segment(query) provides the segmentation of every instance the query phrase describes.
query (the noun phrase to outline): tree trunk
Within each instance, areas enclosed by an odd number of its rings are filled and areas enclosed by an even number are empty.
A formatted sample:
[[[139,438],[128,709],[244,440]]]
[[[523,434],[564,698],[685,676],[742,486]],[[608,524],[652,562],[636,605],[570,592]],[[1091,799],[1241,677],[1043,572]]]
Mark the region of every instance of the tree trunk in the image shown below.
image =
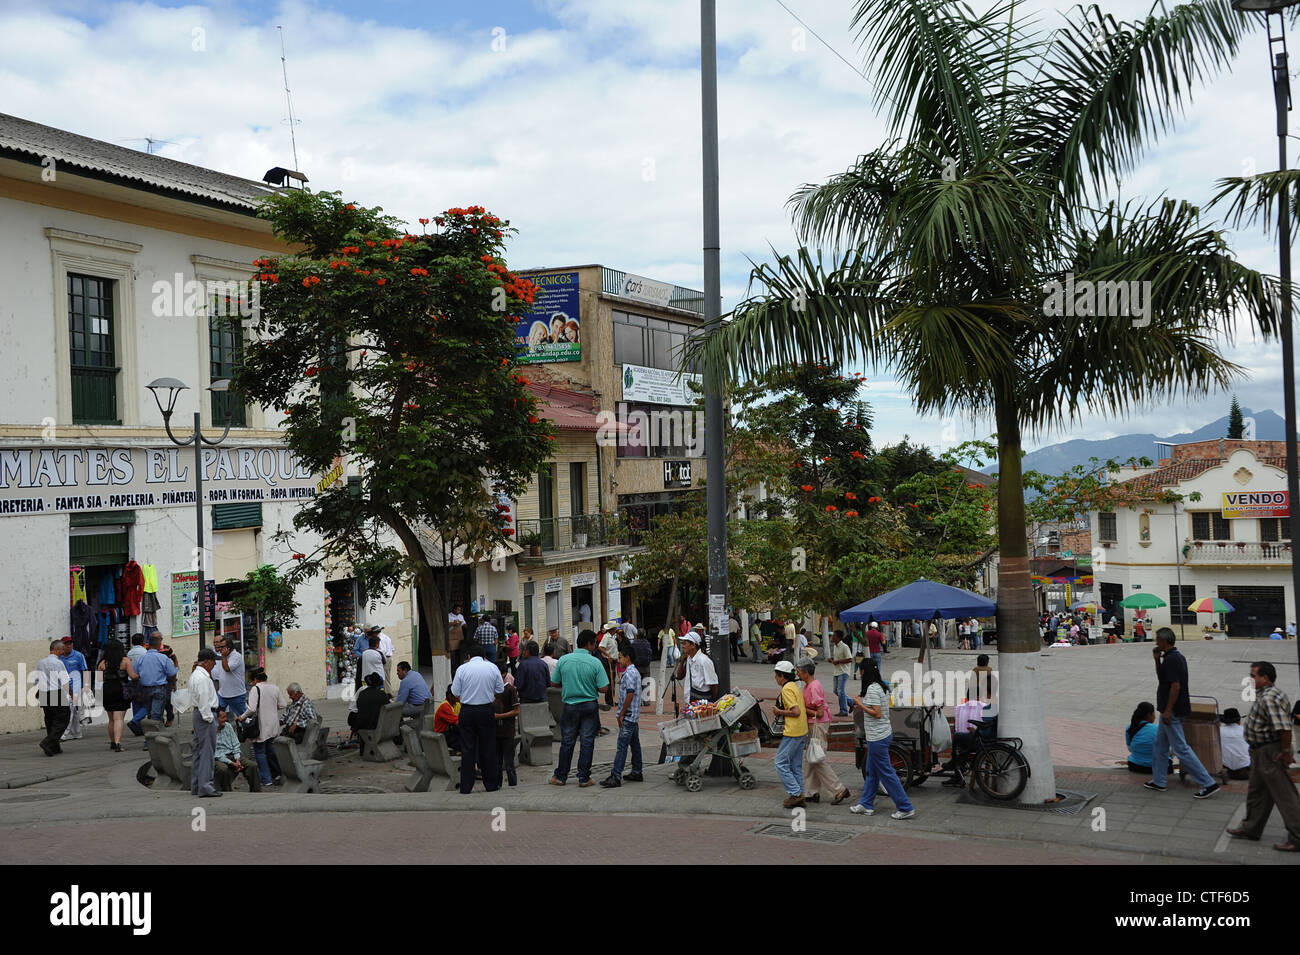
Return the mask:
[[[417,564],[415,576],[420,603],[429,629],[433,675],[431,690],[436,700],[441,700],[446,688],[451,682],[448,623],[447,614],[433,569],[430,565],[419,538],[392,508],[383,508],[379,513],[383,520],[398,536],[410,556]],[[418,615],[412,624],[418,624]]]
[[[1023,488],[1020,428],[1014,404],[1007,395],[999,395],[996,410],[999,450],[998,520],[1000,555],[997,598],[999,715],[998,735],[1022,739],[1022,753],[1031,767],[1031,775],[1020,802],[1039,803],[1056,798],[1055,778],[1045,722],[1042,685],[1042,643],[1036,624],[1036,608],[1030,573]]]

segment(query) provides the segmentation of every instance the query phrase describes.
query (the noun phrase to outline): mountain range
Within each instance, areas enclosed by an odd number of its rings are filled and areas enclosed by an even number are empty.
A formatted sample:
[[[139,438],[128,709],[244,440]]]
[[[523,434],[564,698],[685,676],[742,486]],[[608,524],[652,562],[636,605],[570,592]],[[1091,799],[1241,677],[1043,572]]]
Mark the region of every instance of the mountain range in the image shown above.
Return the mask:
[[[1103,462],[1110,459],[1123,462],[1132,457],[1158,460],[1157,442],[1170,443],[1184,443],[1227,437],[1229,416],[1225,415],[1194,431],[1161,437],[1154,434],[1127,434],[1099,440],[1075,439],[1047,446],[1028,453],[1023,460],[1023,470],[1035,470],[1047,474],[1061,474],[1077,464],[1087,464],[1090,458],[1094,457]],[[1243,418],[1254,418],[1254,439],[1259,440],[1283,440],[1285,433],[1285,419],[1270,409],[1256,413],[1243,407]],[[997,467],[990,467],[990,471],[996,472]]]

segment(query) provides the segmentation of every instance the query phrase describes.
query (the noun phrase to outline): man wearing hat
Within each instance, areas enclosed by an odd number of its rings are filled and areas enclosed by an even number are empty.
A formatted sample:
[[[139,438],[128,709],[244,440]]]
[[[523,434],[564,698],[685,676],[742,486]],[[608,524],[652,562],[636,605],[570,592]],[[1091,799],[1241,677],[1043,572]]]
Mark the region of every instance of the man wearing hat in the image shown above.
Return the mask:
[[[205,798],[222,796],[214,784],[214,758],[218,726],[216,716],[219,703],[216,688],[210,673],[217,662],[217,654],[211,647],[200,648],[189,682],[193,707],[193,733],[191,779],[191,795]]]
[[[378,649],[383,657],[384,678],[386,686],[392,686],[392,663],[395,652],[394,645],[384,630],[382,625],[370,625],[366,630],[367,637],[377,636],[379,640]]]
[[[675,671],[675,679],[686,681],[687,693],[684,703],[688,703],[693,699],[706,699],[715,702],[718,698],[718,678],[713,664],[707,653],[703,652],[701,644],[704,638],[704,624],[695,624],[691,631],[682,637],[683,656]]]
[[[605,688],[606,707],[613,706],[613,665],[617,661],[618,651],[618,634],[622,631],[617,623],[610,621],[603,625],[597,650],[599,656],[610,682]],[[607,728],[602,727],[602,736],[608,732]]]
[[[775,663],[774,676],[781,689],[780,696],[773,711],[776,716],[784,718],[783,735],[774,762],[787,796],[783,804],[786,809],[806,806],[806,801],[803,792],[803,756],[808,737],[808,721],[798,680],[795,675],[795,666],[788,661],[783,660]]]

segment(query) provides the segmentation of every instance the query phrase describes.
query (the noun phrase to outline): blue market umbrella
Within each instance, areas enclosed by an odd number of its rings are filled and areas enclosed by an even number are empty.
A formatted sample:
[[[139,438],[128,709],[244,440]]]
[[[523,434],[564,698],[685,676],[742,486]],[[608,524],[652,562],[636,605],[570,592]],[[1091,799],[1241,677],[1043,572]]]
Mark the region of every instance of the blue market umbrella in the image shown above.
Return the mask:
[[[840,614],[840,619],[847,622],[861,622],[887,620],[931,619],[937,615],[944,618],[969,617],[989,617],[996,613],[996,603],[978,594],[922,578],[913,582],[848,609]]]

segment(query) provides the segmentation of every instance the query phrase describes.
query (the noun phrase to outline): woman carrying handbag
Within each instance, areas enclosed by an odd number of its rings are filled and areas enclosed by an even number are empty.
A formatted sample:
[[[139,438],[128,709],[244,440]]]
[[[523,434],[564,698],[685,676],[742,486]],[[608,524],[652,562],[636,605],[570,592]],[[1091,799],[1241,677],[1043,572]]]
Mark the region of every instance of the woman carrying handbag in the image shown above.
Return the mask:
[[[242,740],[253,740],[255,757],[262,786],[283,784],[282,773],[271,742],[279,734],[280,726],[278,711],[287,708],[289,702],[279,687],[268,682],[266,672],[259,668],[249,674],[250,681],[253,685],[248,695],[249,707],[241,717],[238,732]]]

